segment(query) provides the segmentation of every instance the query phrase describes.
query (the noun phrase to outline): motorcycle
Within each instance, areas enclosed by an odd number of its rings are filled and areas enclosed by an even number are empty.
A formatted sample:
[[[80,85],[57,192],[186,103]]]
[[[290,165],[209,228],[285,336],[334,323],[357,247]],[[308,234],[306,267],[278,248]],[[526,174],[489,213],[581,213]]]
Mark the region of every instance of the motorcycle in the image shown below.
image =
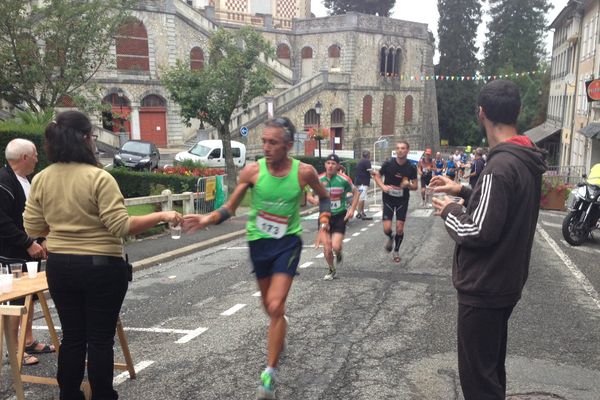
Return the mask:
[[[589,179],[587,183],[579,183],[576,188],[572,190],[567,201],[568,212],[563,221],[562,226],[562,233],[565,240],[570,244],[574,246],[578,246],[584,243],[593,231],[600,228],[600,186],[592,184]]]

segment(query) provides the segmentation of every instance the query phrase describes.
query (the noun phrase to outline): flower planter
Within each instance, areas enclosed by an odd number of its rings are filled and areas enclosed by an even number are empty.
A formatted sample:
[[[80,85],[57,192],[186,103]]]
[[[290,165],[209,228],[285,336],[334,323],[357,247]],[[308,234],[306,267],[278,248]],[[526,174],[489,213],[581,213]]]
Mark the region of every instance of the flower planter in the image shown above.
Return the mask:
[[[547,195],[542,197],[540,204],[540,209],[551,210],[556,210],[563,211],[567,208],[565,207],[566,199],[566,190],[557,191],[559,190],[549,190]]]

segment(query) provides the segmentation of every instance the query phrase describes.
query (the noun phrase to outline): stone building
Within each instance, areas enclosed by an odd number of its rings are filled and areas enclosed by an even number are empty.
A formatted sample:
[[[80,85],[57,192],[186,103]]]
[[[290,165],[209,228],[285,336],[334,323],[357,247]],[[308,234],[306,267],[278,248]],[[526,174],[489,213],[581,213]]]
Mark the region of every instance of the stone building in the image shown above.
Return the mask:
[[[317,144],[306,137],[306,131],[313,126],[327,128],[331,135],[321,142],[323,149],[354,150],[370,149],[380,136],[390,136],[390,140],[407,139],[414,148],[436,147],[439,142],[436,99],[434,80],[407,79],[408,76],[433,75],[434,38],[424,24],[354,13],[321,18],[310,18],[310,0],[142,0],[132,12],[132,18],[118,33],[113,54],[113,67],[102,71],[96,77],[103,101],[112,104],[112,112],[104,114],[104,119],[113,122],[104,124],[103,140],[110,143],[116,141],[108,131],[123,132],[130,137],[150,140],[161,146],[176,146],[200,137],[197,120],[191,127],[185,127],[180,118],[178,105],[173,102],[160,82],[161,70],[174,66],[177,60],[186,60],[192,68],[202,68],[210,56],[207,45],[210,35],[220,26],[235,30],[242,24],[252,24],[277,50],[277,59],[266,61],[273,74],[275,89],[269,95],[254,101],[245,113],[241,111],[232,118],[232,138],[246,143],[250,157],[261,152],[260,131],[269,114],[289,116],[299,130],[296,152],[311,151]],[[249,130],[246,138],[238,133],[243,125]],[[216,131],[201,132],[206,137],[216,138]],[[96,123],[100,126],[101,118],[97,115]]]

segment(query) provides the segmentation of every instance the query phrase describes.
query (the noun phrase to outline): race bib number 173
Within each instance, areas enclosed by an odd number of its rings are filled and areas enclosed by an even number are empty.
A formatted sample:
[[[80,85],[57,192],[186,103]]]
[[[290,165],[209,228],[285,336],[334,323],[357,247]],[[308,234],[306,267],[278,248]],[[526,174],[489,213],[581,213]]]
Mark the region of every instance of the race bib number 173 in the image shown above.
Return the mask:
[[[257,215],[256,220],[256,225],[259,230],[273,238],[278,239],[282,237],[286,234],[288,225],[288,217],[285,217],[273,214],[260,210]]]

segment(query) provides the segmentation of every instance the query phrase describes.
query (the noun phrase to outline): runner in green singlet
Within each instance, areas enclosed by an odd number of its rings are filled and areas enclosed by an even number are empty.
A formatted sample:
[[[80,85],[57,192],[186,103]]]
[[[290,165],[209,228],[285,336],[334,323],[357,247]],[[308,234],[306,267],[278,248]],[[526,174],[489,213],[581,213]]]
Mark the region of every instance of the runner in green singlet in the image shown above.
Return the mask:
[[[346,222],[353,217],[360,195],[357,189],[353,184],[351,179],[347,176],[338,172],[340,161],[339,157],[335,154],[331,154],[326,158],[325,165],[325,173],[322,173],[319,177],[321,184],[325,187],[329,194],[331,201],[331,217],[329,223],[329,232],[331,236],[331,246],[324,246],[324,255],[329,268],[329,272],[325,275],[324,280],[332,280],[335,278],[337,269],[341,267],[343,259],[342,254],[342,246],[346,228]],[[347,193],[353,193],[353,202],[349,209],[347,207]],[[308,198],[311,203],[315,205],[319,202],[314,196]]]
[[[257,399],[275,399],[275,374],[287,327],[285,316],[285,304],[299,261],[302,247],[299,209],[304,187],[308,184],[320,199],[320,225],[315,246],[322,244],[326,247],[331,247],[328,231],[331,212],[329,194],[320,183],[316,170],[311,165],[300,162],[289,157],[288,152],[293,148],[295,128],[288,118],[276,118],[266,122],[262,137],[265,157],[257,162],[249,164],[240,171],[238,183],[230,198],[223,207],[209,214],[201,215],[185,215],[184,220],[184,230],[189,233],[210,225],[221,223],[234,213],[248,189],[252,190],[252,201],[247,226],[247,235],[249,243],[251,259],[261,293],[264,307],[270,318],[268,337],[268,354],[267,367],[260,377],[261,382],[257,391]]]

